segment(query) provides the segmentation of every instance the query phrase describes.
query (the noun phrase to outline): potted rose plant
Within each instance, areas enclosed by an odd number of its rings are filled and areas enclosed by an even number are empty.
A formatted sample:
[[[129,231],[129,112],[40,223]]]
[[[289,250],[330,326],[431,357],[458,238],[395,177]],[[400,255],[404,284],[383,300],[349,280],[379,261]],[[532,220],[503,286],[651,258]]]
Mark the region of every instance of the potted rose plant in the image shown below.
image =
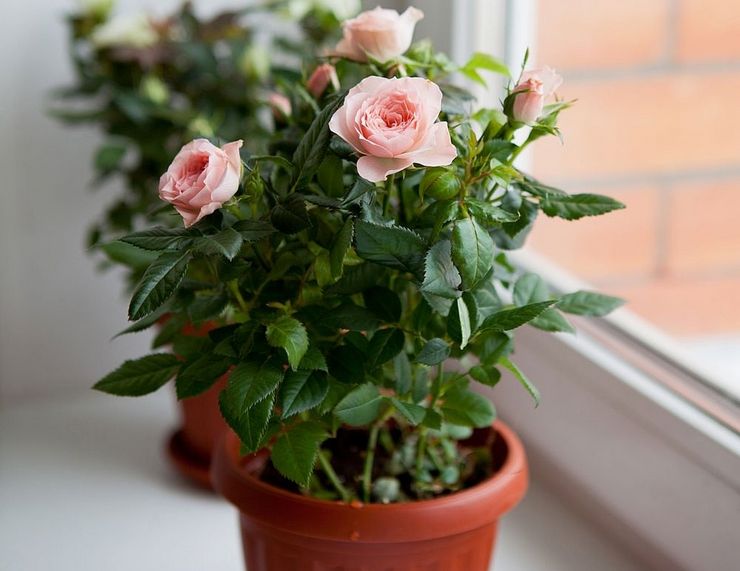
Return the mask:
[[[153,228],[122,239],[158,255],[133,294],[129,316],[143,326],[160,307],[196,305],[228,318],[227,322],[178,351],[185,360],[157,353],[126,363],[98,383],[95,388],[119,395],[145,395],[173,378],[180,396],[207,391],[224,373],[229,377],[219,397],[221,413],[232,429],[219,444],[212,469],[214,487],[239,508],[248,568],[254,571],[299,568],[351,569],[361,560],[365,569],[487,569],[498,518],[520,500],[527,486],[527,467],[522,445],[475,386],[495,387],[505,368],[537,402],[539,392],[513,360],[513,331],[526,324],[548,331],[574,331],[564,314],[604,316],[622,301],[586,290],[557,296],[538,275],[521,272],[508,261],[507,251],[521,246],[539,214],[573,220],[622,208],[614,199],[592,194],[569,194],[535,180],[513,165],[520,152],[543,135],[557,135],[557,117],[569,103],[548,99],[561,81],[551,69],[525,70],[507,86],[502,109],[472,109],[469,93],[449,82],[455,70],[482,82],[480,70],[509,73],[497,60],[479,53],[460,69],[424,42],[410,47],[414,24],[423,15],[412,7],[403,14],[378,8],[348,21],[333,56],[344,92],[319,94],[316,101],[294,101],[291,121],[275,133],[268,155],[246,156],[239,183],[206,207],[190,198],[221,164],[200,153],[175,160],[171,193],[162,196],[179,208],[190,207],[199,221],[184,215],[185,229]],[[212,272],[198,281],[183,279],[190,264],[200,262]]]
[[[238,11],[222,12],[208,18],[199,17],[188,2],[163,19],[142,13],[113,15],[112,0],[87,1],[67,18],[70,30],[70,53],[76,75],[75,85],[56,91],[53,115],[68,125],[93,124],[105,137],[94,156],[95,188],[116,179],[121,190],[90,228],[87,245],[105,255],[102,267],[125,266],[128,286],[132,289],[154,258],[152,253],[116,239],[137,229],[153,225],[177,227],[181,219],[175,212],[162,208],[156,193],[152,192],[175,152],[195,137],[209,137],[215,140],[231,140],[249,132],[245,150],[252,154],[262,152],[272,131],[268,108],[275,108],[280,120],[286,114],[285,97],[274,91],[281,85],[300,85],[303,74],[300,63],[309,49],[332,39],[338,28],[338,13],[323,3],[289,3],[285,16],[298,22],[299,37],[290,41],[276,32],[256,42],[254,29],[259,17],[272,14],[267,1]],[[214,390],[180,402],[182,426],[172,434],[167,448],[178,469],[200,482],[206,482],[213,440],[225,426],[217,410],[218,383]],[[154,316],[159,329],[153,344],[155,348],[171,345],[174,335],[203,336],[218,320],[204,320],[195,306],[171,306]],[[202,143],[215,159],[240,164],[239,149],[232,145],[222,152],[214,145]],[[195,279],[202,270],[192,263],[190,273]],[[230,184],[227,177],[217,185],[220,192]],[[273,58],[287,58],[290,65],[273,63]],[[315,83],[307,86],[309,93],[321,87]]]

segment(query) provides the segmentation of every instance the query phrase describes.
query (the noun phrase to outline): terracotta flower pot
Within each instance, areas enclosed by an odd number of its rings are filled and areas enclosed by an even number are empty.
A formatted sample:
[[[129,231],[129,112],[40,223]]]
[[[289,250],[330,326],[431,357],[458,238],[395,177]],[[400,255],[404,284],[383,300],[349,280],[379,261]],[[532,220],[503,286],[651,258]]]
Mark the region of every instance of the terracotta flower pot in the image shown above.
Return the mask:
[[[209,390],[199,395],[179,401],[181,426],[173,432],[168,441],[168,454],[172,463],[179,472],[195,484],[208,489],[212,489],[210,478],[210,465],[216,444],[222,435],[228,428],[220,413],[218,401],[219,394],[226,384],[228,373],[220,378]],[[198,327],[188,324],[183,329],[184,335],[204,336],[217,325],[212,323],[207,323]]]
[[[346,504],[309,498],[277,488],[261,481],[258,476],[266,460],[265,453],[240,458],[238,439],[229,432],[220,442],[213,459],[212,476],[214,488],[239,508],[242,537],[248,571],[477,571],[488,571],[499,518],[517,504],[525,493],[528,481],[528,469],[522,444],[513,432],[501,422],[495,422],[494,427],[498,434],[494,446],[496,454],[503,458],[500,468],[487,480],[466,490],[438,499],[386,505],[374,504]]]

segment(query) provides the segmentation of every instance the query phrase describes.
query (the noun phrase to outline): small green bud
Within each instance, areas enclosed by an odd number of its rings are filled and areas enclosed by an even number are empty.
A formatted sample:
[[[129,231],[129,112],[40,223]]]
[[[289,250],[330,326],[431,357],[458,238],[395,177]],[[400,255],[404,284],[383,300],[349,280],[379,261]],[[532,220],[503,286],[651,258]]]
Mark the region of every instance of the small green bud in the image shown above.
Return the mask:
[[[442,168],[429,169],[423,178],[420,187],[421,195],[428,195],[433,198],[439,200],[448,200],[457,196],[460,190],[461,182],[454,171]]]

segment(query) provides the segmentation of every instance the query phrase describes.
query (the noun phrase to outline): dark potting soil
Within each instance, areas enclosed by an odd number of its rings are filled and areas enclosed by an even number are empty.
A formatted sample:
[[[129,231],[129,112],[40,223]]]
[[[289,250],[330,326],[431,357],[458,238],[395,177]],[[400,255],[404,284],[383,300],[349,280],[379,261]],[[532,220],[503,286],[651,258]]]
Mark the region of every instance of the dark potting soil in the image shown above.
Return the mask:
[[[476,429],[470,438],[458,442],[458,448],[463,456],[467,459],[466,468],[463,472],[461,489],[467,489],[488,479],[502,467],[507,456],[507,450],[504,440],[496,438],[496,433],[492,428]],[[347,488],[360,490],[368,437],[368,432],[360,429],[344,428],[338,431],[336,437],[325,442],[323,448],[330,453],[332,465]],[[282,476],[271,462],[267,459],[259,478],[266,483],[294,493],[301,494],[301,488],[295,483]],[[413,487],[413,478],[409,472],[395,475],[401,485],[402,493],[408,501],[440,497],[454,492],[448,489],[435,494],[419,497]],[[391,461],[391,454],[383,446],[377,446],[373,474],[373,479],[390,474],[388,466]],[[324,489],[331,490],[332,486],[321,472],[316,472]],[[395,442],[400,440],[401,432],[396,429],[391,429],[391,435]]]

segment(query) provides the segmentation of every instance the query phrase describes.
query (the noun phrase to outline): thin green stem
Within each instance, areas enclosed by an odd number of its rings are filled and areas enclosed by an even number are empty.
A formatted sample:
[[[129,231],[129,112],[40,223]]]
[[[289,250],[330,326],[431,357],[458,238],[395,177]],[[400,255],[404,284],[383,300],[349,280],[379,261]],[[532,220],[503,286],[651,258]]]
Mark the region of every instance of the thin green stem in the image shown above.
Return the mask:
[[[370,502],[371,498],[372,480],[372,473],[374,464],[375,454],[381,423],[376,423],[371,427],[369,438],[363,473],[363,498],[366,503]]]
[[[225,204],[224,207],[233,215],[239,220],[243,220],[244,217],[238,204],[236,203],[232,203],[230,204]]]
[[[235,279],[228,282],[228,286],[230,291],[234,297],[238,304],[241,310],[248,314],[249,311],[249,306],[243,297],[239,288],[238,284],[238,280]]]
[[[337,474],[331,464],[324,451],[320,449],[318,453],[318,458],[324,472],[335,489],[345,503],[349,503],[351,500],[351,495],[341,482]]]
[[[387,217],[387,210],[390,203],[394,187],[395,182],[396,174],[394,173],[387,179],[385,187],[385,191],[386,191],[383,202],[383,215]]]
[[[419,439],[417,444],[416,465],[416,480],[419,481],[423,472],[424,461],[426,456],[426,451],[428,435],[428,427],[422,426],[419,432]],[[444,371],[442,362],[438,365],[437,374],[432,385],[432,396],[429,406],[431,410],[435,406],[440,394]]]

